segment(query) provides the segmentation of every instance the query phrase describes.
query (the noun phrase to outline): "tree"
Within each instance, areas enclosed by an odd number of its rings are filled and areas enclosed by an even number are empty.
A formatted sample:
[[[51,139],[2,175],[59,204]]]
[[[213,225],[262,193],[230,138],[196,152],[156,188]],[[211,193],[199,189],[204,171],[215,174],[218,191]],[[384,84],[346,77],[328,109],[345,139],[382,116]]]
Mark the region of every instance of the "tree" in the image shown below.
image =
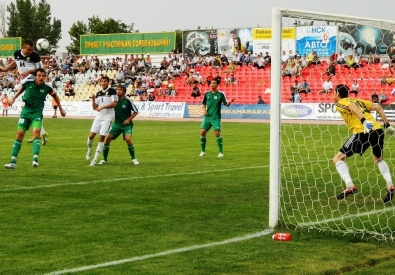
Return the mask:
[[[79,54],[80,50],[80,35],[99,34],[124,33],[139,32],[133,30],[134,25],[133,23],[129,25],[123,23],[119,20],[117,21],[111,18],[103,21],[97,16],[92,16],[94,17],[88,18],[88,24],[83,23],[82,21],[78,21],[71,26],[69,32],[72,42],[69,47],[66,48],[69,50],[73,50],[73,52]]]
[[[8,27],[7,36],[10,37],[22,37],[22,40],[31,39],[36,42],[40,38],[45,38],[50,42],[50,47],[48,50],[44,50],[39,53],[44,54],[48,54],[51,48],[57,48],[58,42],[61,38],[61,21],[55,18],[51,19],[51,10],[50,6],[45,0],[41,0],[37,3],[33,0],[16,0],[16,5],[13,1],[6,7],[9,14],[7,18]]]
[[[182,41],[182,31],[180,30],[175,30],[176,36],[175,47],[176,51],[178,49],[181,54],[183,48]]]
[[[0,33],[2,36],[3,37],[7,36],[7,32],[6,27],[7,29],[6,17],[7,7],[4,3],[0,3]]]

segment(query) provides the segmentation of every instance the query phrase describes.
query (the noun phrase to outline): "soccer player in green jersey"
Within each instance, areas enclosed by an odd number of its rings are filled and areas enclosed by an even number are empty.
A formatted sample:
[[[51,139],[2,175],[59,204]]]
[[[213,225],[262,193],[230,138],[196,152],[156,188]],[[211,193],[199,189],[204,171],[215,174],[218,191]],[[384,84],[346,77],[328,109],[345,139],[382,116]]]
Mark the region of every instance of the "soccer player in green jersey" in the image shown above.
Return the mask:
[[[20,150],[25,133],[32,125],[34,138],[33,145],[33,161],[32,165],[34,168],[38,167],[38,157],[40,150],[40,131],[42,123],[44,103],[48,94],[50,94],[55,100],[59,107],[60,113],[63,117],[67,114],[62,107],[58,97],[51,86],[45,83],[46,71],[42,68],[37,69],[37,70],[35,79],[29,79],[23,83],[21,87],[10,101],[9,104],[12,105],[17,97],[24,92],[23,99],[25,105],[21,112],[18,124],[16,136],[12,149],[11,157],[11,161],[5,165],[6,169],[16,169],[16,160]]]
[[[108,156],[109,150],[109,146],[111,141],[116,139],[122,133],[127,144],[129,153],[131,157],[132,161],[134,165],[138,165],[139,163],[135,156],[134,146],[132,142],[133,118],[138,115],[138,110],[134,103],[129,98],[125,97],[126,93],[126,87],[123,85],[119,85],[116,90],[118,98],[116,107],[114,108],[115,114],[115,120],[105,140],[103,150],[103,157],[105,158],[98,163],[100,165],[106,164]]]
[[[212,126],[214,129],[214,134],[215,134],[219,152],[218,157],[223,157],[223,143],[221,133],[221,107],[224,103],[228,108],[233,101],[234,103],[234,98],[227,101],[225,94],[221,91],[218,90],[218,83],[214,78],[211,82],[211,90],[205,93],[202,103],[203,110],[205,118],[204,119],[201,126],[201,152],[199,156],[206,156],[206,136],[207,132]]]
[[[29,79],[33,79],[38,69],[43,67],[40,56],[34,49],[34,42],[29,39],[24,41],[22,45],[22,49],[16,50],[14,53],[14,60],[6,67],[0,67],[0,72],[6,72],[12,70],[17,69],[19,74],[20,78],[22,84]],[[46,145],[49,135],[45,130],[43,126],[43,121],[42,121],[41,135],[43,140],[41,145]],[[30,139],[27,143],[32,143],[34,139]]]

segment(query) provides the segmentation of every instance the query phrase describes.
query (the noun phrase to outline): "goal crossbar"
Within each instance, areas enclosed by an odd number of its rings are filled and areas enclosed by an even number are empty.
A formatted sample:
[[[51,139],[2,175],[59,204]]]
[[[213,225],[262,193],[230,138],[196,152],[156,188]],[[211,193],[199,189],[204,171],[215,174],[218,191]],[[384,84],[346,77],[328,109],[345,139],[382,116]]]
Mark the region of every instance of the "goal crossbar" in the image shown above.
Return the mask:
[[[365,25],[380,28],[378,29],[395,30],[395,21],[377,19],[369,18],[362,18],[354,16],[347,16],[335,14],[324,13],[307,11],[291,9],[277,8],[272,9],[278,9],[279,13],[280,12],[282,17],[295,18],[303,16],[303,19],[310,20],[315,20],[318,18],[324,19],[323,21],[331,22],[335,25],[340,24],[350,24]]]

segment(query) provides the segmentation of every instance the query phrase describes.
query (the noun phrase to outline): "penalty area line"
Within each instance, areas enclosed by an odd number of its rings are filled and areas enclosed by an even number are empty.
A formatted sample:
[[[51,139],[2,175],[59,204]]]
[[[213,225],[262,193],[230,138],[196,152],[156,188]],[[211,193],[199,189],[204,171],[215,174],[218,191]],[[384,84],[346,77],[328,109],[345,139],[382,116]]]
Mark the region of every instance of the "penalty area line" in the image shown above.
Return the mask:
[[[209,243],[201,245],[196,245],[165,251],[153,254],[151,254],[125,259],[98,264],[85,266],[81,267],[56,271],[45,274],[46,275],[57,275],[75,273],[95,269],[113,266],[139,261],[160,257],[197,250],[212,247],[224,245],[249,240],[255,238],[257,238],[271,234],[274,230],[270,228],[259,232],[241,237],[238,237],[216,242]]]
[[[214,170],[197,171],[195,172],[177,173],[157,175],[140,176],[134,177],[118,178],[103,180],[97,180],[77,182],[62,183],[46,185],[31,186],[14,188],[6,189],[0,189],[0,192],[6,192],[22,190],[42,189],[73,185],[85,185],[95,183],[104,183],[122,181],[131,180],[135,180],[151,178],[170,177],[177,176],[194,175],[211,173],[216,172],[226,172],[236,170],[247,170],[252,169],[269,168],[269,165],[263,166],[240,167]]]

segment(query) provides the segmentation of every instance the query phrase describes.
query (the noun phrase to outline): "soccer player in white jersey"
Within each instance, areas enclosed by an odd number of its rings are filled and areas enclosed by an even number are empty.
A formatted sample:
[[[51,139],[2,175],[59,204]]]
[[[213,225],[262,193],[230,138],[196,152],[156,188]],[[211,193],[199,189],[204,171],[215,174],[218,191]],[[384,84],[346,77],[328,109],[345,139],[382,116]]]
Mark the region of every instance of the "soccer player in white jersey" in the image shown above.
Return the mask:
[[[90,164],[91,167],[96,165],[104,146],[104,141],[115,115],[114,112],[114,108],[117,104],[117,97],[116,90],[110,87],[109,86],[109,77],[103,76],[100,81],[102,89],[96,94],[92,94],[92,108],[98,112],[94,121],[93,122],[90,133],[88,137],[87,142],[88,150],[86,155],[86,159],[90,160],[91,155],[92,151],[93,140],[97,133],[99,135],[99,140],[95,154],[93,159]]]
[[[7,67],[0,67],[0,71],[5,72],[18,68],[19,76],[20,74],[21,84],[23,84],[29,79],[34,79],[34,76],[38,69],[43,67],[40,56],[34,49],[34,42],[31,40],[25,40],[22,45],[22,49],[14,51],[14,61],[10,63]],[[46,144],[48,135],[42,125],[40,134],[42,137],[42,144],[44,145]]]

